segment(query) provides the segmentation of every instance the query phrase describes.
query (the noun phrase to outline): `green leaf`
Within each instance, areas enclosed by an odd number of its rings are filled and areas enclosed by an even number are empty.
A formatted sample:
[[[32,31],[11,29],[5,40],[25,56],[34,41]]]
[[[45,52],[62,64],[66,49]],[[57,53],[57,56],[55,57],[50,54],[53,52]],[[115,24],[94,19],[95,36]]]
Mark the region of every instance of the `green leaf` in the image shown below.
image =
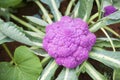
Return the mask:
[[[91,32],[95,32],[99,30],[101,28],[106,26],[107,25],[118,23],[120,22],[120,11],[117,11],[101,19],[95,23],[96,24],[91,25],[90,30]]]
[[[48,64],[44,69],[41,75],[40,76],[39,80],[51,80],[51,79],[54,75],[56,70],[58,67],[58,66],[55,61],[51,60]]]
[[[120,9],[120,3],[119,5],[120,1],[120,0],[112,0],[114,6]]]
[[[0,0],[0,7],[6,7],[4,8],[9,7],[14,7],[22,2],[22,0]]]
[[[48,53],[43,49],[41,48],[39,49],[32,49],[35,54],[41,56],[45,57],[49,57]]]
[[[93,0],[79,0],[80,4],[79,11],[79,17],[81,18],[85,21],[87,21],[89,19],[93,5]]]
[[[107,39],[109,38],[97,38],[96,44],[93,46],[102,47],[112,47],[109,40]],[[111,38],[111,40],[112,40],[115,47],[118,48],[120,47],[120,40],[119,39]]]
[[[120,10],[117,11],[113,13],[108,16],[104,17],[105,18],[115,20],[119,20],[120,18]]]
[[[22,47],[18,47],[15,51],[14,56],[15,65],[12,64],[7,62],[1,62],[0,65],[0,80],[37,80],[37,79],[39,76],[42,70],[42,67],[39,59],[36,55],[31,52],[31,50],[28,50],[30,49],[24,46],[20,46]]]
[[[42,39],[45,37],[39,33],[30,31],[25,31],[25,33],[32,36],[37,38]]]
[[[8,36],[6,36],[0,32],[0,40],[1,40],[7,37]]]
[[[120,68],[118,69],[114,69],[113,78],[113,80],[120,80]]]
[[[45,65],[48,64],[52,57],[48,56],[50,57],[46,57],[41,60],[41,63],[43,67],[47,66]]]
[[[0,27],[0,31],[5,35],[11,38],[12,39],[13,39],[22,43],[24,43],[28,45],[33,45],[33,43],[29,40],[30,39],[26,37],[22,30],[23,29],[18,28],[18,26],[11,22],[7,22],[5,23]]]
[[[101,28],[106,26],[105,22],[106,21],[103,20],[99,21],[92,25],[91,26],[89,30],[92,32],[96,32],[97,31]]]
[[[31,22],[36,24],[40,26],[40,27],[45,26],[49,25],[48,24],[48,23],[41,19],[35,17],[29,16],[24,16],[25,18]]]
[[[7,37],[6,37],[2,39],[0,39],[0,44],[2,44],[6,42],[11,42],[15,41]]]
[[[52,7],[51,0],[39,0],[42,2],[46,4],[50,7]],[[57,8],[61,7],[60,6],[60,3],[64,0],[55,0],[56,4],[57,4]]]
[[[4,35],[5,35],[12,39],[17,41],[28,45],[33,46],[38,45],[36,46],[41,46],[41,43],[37,43],[33,41],[30,40],[29,37],[26,36],[23,29],[18,27],[18,26],[11,22],[5,22],[1,25],[0,30]]]
[[[64,0],[39,0],[42,2],[48,5],[49,6],[51,11],[54,16],[55,20],[58,20],[61,15],[62,15],[58,10],[59,6],[60,8],[60,3]]]
[[[101,0],[101,11],[104,12],[104,7],[108,6],[113,4],[112,0]]]
[[[7,42],[12,42],[13,40],[9,38],[1,32],[0,33],[0,44]],[[0,18],[0,28],[1,26],[1,25],[3,22]]]
[[[43,34],[42,37],[40,33],[38,33],[30,31],[25,31],[25,35],[31,40],[33,44],[37,46],[42,47],[42,44]]]
[[[43,39],[45,37],[39,33],[31,31],[25,31],[26,35],[26,36],[30,36],[36,38]]]
[[[63,69],[59,75],[58,76],[56,80],[78,80],[78,78],[76,74],[76,71],[73,69],[63,68]]]
[[[120,68],[120,52],[119,51],[117,52],[118,51],[115,52],[103,50],[95,49],[94,50],[90,52],[89,57],[98,61],[112,68]]]
[[[79,13],[80,3],[80,1],[78,1],[75,6],[72,12],[71,16],[76,17],[78,17]]]
[[[86,62],[85,60],[80,66],[76,68],[76,73],[78,77],[81,73],[85,73],[85,69],[84,64],[85,66]]]
[[[0,16],[4,17],[6,21],[9,21],[10,20],[9,9],[4,8],[0,8]]]
[[[86,62],[86,64],[84,65],[87,73],[91,76],[93,80],[107,80],[107,78],[105,77],[94,68],[90,63]]]
[[[101,19],[102,20],[104,20],[107,26],[108,25],[118,23],[120,22],[120,10],[118,11],[117,11]]]
[[[0,18],[0,27],[1,25],[4,21]]]

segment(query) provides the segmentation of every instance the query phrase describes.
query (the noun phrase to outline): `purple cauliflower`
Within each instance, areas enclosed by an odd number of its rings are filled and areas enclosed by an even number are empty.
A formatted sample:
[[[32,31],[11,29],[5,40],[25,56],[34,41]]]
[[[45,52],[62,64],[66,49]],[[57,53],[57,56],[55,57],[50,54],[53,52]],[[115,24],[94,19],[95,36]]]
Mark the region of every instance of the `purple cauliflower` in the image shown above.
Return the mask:
[[[88,59],[89,52],[94,44],[95,44],[96,40],[96,36],[88,30],[88,24],[79,18],[77,18],[73,19],[67,16],[63,16],[60,21],[58,21],[47,26],[46,29],[46,34],[43,40],[43,48],[47,51],[49,55],[53,57],[58,65],[60,65],[64,66],[68,68],[74,68],[81,64],[84,61]]]
[[[104,12],[105,10],[104,17],[109,15],[117,11],[117,10],[114,6],[110,5],[105,7],[104,8]]]

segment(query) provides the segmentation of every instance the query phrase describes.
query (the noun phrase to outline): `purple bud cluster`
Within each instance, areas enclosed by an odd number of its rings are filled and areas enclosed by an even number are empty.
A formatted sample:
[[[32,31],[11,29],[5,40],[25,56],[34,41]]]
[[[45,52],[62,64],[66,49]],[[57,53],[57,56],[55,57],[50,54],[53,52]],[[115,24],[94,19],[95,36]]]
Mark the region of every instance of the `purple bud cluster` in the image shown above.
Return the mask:
[[[104,16],[107,16],[117,11],[117,10],[114,6],[110,5],[105,7],[104,8],[104,12],[105,10]]]
[[[58,65],[61,65],[68,68],[74,68],[81,64],[82,63],[86,60],[88,59],[89,53],[89,52],[94,44],[95,44],[96,40],[96,36],[88,30],[88,24],[82,20],[83,19],[77,18],[73,19],[67,16],[63,16],[60,21],[54,22],[56,23],[49,24],[46,28],[46,34],[43,40],[43,47],[48,53],[51,57],[53,57]]]

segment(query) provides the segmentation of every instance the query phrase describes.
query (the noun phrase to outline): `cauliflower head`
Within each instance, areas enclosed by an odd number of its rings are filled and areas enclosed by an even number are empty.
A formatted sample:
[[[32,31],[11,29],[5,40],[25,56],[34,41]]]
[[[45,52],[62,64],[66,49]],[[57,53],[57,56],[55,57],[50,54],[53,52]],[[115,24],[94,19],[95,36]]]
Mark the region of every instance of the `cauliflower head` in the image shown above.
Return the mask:
[[[105,16],[107,16],[117,11],[117,10],[114,6],[110,5],[105,7],[104,8],[104,12],[105,10],[104,15]]]
[[[53,57],[58,65],[61,65],[68,68],[74,68],[81,64],[82,63],[86,60],[88,59],[89,53],[89,52],[94,44],[95,44],[96,40],[96,36],[92,33],[90,32],[88,28],[88,24],[81,19],[79,18],[74,18],[74,19],[68,16],[63,16],[60,21],[55,22],[46,26],[46,34],[43,40],[43,47],[48,53],[51,57]]]

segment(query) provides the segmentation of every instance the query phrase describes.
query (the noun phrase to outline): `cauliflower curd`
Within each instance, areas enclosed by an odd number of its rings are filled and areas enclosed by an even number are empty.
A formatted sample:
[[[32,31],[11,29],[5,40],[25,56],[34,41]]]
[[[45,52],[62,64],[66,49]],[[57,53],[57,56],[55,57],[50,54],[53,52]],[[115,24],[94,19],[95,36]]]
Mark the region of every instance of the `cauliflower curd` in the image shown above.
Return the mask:
[[[96,36],[92,33],[90,32],[88,28],[88,24],[81,19],[80,18],[76,18],[72,19],[71,17],[67,16],[63,16],[60,21],[58,21],[48,25],[46,28],[46,34],[43,40],[43,47],[48,53],[51,57],[53,57],[58,65],[61,65],[68,68],[74,68],[81,64],[84,61],[88,59],[89,52],[94,44],[95,44],[96,40]]]

